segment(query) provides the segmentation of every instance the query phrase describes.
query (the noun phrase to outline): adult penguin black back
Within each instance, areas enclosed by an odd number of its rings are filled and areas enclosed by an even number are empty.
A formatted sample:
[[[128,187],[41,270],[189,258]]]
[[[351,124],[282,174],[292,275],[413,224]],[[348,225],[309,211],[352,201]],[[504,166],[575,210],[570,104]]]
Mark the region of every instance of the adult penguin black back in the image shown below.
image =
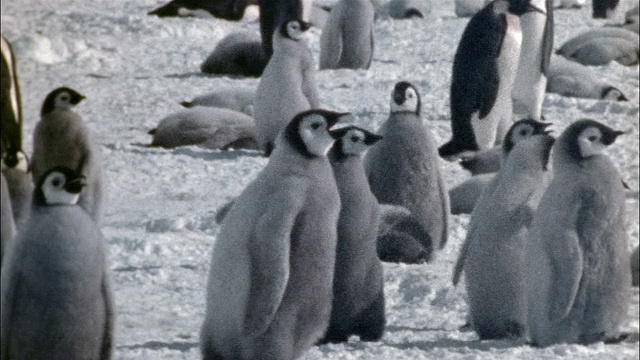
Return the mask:
[[[273,48],[272,39],[274,31],[285,21],[289,19],[299,19],[309,22],[312,0],[259,0],[260,16],[260,29],[262,40],[262,45],[265,57],[265,64],[269,59],[273,52]]]
[[[469,152],[473,152],[491,147],[501,140],[509,126],[512,115],[512,106],[511,93],[519,59],[522,36],[519,23],[519,16],[536,9],[530,6],[529,0],[495,0],[473,16],[464,31],[454,58],[450,100],[452,131],[452,138],[438,149],[440,156],[447,160],[454,160]]]
[[[189,14],[197,14],[197,12],[204,12],[216,17],[228,20],[240,20],[242,17],[246,8],[250,1],[246,0],[173,0],[166,4],[149,12],[148,15],[155,15],[159,17],[168,17],[189,16]]]
[[[592,17],[595,19],[602,19],[609,18],[616,9],[620,2],[620,0],[592,0]]]
[[[22,114],[21,101],[16,64],[16,60],[11,45],[3,35],[1,38],[1,72],[0,76],[1,86],[0,90],[1,104],[0,131],[2,160],[5,166],[12,168],[16,166],[18,162],[18,152],[22,151]]]

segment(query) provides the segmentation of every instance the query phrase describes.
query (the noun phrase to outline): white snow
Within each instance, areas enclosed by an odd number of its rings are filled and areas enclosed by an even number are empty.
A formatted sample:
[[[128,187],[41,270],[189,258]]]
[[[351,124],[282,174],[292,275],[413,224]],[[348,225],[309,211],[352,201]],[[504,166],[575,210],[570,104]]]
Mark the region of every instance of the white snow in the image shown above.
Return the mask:
[[[147,132],[164,116],[181,109],[179,102],[227,85],[257,86],[258,80],[202,76],[198,67],[222,37],[237,30],[258,31],[258,25],[211,19],[160,19],[145,14],[165,0],[32,0],[28,1],[2,1],[2,32],[15,45],[25,117],[25,148],[31,152],[31,134],[39,117],[39,108],[47,93],[58,86],[69,86],[88,97],[76,109],[89,126],[101,146],[108,185],[108,201],[102,229],[108,241],[117,308],[116,359],[199,359],[199,331],[205,309],[205,287],[212,246],[219,228],[214,219],[215,210],[242,191],[268,161],[254,151],[219,152],[190,147],[169,150],[140,146],[152,141]],[[451,287],[451,271],[468,224],[468,216],[452,216],[449,244],[431,265],[384,265],[388,327],[381,342],[365,343],[353,339],[348,343],[310,348],[303,359],[638,359],[638,343],[580,345],[558,345],[540,350],[512,341],[479,341],[474,332],[461,332],[458,328],[465,323],[466,306],[464,287]],[[433,15],[423,20],[393,21],[385,18],[375,24],[376,50],[370,71],[339,70],[318,72],[317,79],[323,105],[328,109],[352,111],[360,124],[374,130],[387,117],[391,87],[399,80],[410,80],[422,93],[423,117],[440,145],[450,138],[448,97],[453,55],[468,18],[455,18],[452,0],[432,0]],[[543,111],[545,118],[555,123],[556,134],[573,121],[586,116],[632,133],[620,138],[608,151],[631,189],[628,198],[628,229],[631,245],[638,246],[639,111],[638,66],[627,67],[614,63],[597,69],[600,75],[618,86],[631,101],[619,103],[546,95]],[[590,2],[580,10],[556,10],[556,49],[573,34],[604,23],[590,19]],[[638,333],[638,288],[629,289],[630,312],[623,330]],[[458,165],[442,162],[446,182],[451,188],[468,176]],[[320,29],[313,29],[310,44],[317,62]]]

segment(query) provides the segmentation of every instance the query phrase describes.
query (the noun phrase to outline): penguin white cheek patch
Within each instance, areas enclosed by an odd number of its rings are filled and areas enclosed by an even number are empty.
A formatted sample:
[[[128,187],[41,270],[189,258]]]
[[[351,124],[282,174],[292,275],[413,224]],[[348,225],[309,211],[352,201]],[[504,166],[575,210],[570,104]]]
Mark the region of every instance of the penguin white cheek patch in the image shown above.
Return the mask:
[[[582,132],[578,138],[578,142],[581,156],[584,158],[602,154],[606,146],[601,142],[602,134],[599,129],[592,127],[586,129]]]
[[[44,186],[43,191],[46,201],[47,205],[76,205],[79,199],[79,194],[72,194],[67,192],[63,189],[50,186]]]
[[[313,130],[307,128],[302,131],[301,137],[308,151],[312,154],[318,156],[325,156],[333,144],[334,140],[326,129],[321,128]]]

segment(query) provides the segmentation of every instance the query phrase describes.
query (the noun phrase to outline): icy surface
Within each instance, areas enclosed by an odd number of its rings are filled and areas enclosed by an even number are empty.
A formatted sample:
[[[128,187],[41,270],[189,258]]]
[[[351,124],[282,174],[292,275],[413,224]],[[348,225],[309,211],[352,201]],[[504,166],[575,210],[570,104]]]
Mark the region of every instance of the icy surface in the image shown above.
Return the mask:
[[[117,306],[116,359],[200,359],[198,345],[205,304],[205,286],[213,243],[219,229],[214,220],[215,210],[242,191],[267,162],[258,153],[246,151],[223,152],[187,147],[170,150],[143,147],[152,140],[147,133],[162,117],[181,109],[179,103],[223,86],[240,84],[256,87],[258,80],[202,76],[198,67],[223,36],[238,30],[258,31],[258,23],[241,23],[212,19],[161,19],[145,15],[163,0],[33,0],[2,2],[2,32],[14,45],[17,55],[27,134],[31,134],[38,119],[39,108],[47,93],[58,86],[70,86],[88,97],[76,108],[101,145],[109,188],[103,231],[107,238]],[[388,327],[381,342],[363,343],[354,338],[347,344],[315,346],[303,358],[309,359],[638,359],[638,342],[615,345],[559,345],[540,350],[513,341],[480,341],[473,332],[460,332],[467,308],[464,287],[451,287],[451,271],[468,224],[468,216],[452,216],[449,244],[431,265],[384,265]],[[376,48],[372,65],[369,71],[338,70],[318,72],[317,79],[324,108],[353,111],[360,124],[375,130],[388,115],[390,91],[395,82],[405,79],[414,83],[422,93],[423,117],[439,144],[448,140],[450,132],[448,99],[452,62],[457,43],[468,20],[454,17],[452,0],[434,0],[429,18],[402,21],[383,19],[375,24]],[[630,102],[619,103],[546,95],[543,114],[555,124],[556,134],[577,118],[589,117],[632,133],[619,139],[608,151],[631,189],[628,195],[628,230],[632,246],[638,245],[638,223],[639,125],[638,66],[626,67],[613,63],[596,70],[630,97]],[[579,10],[556,10],[556,48],[575,33],[604,23],[590,19],[591,3]],[[638,288],[629,289],[630,312],[624,330],[638,334]],[[456,164],[442,162],[447,186],[451,187],[469,176]],[[313,29],[310,44],[317,61],[320,29]],[[31,135],[25,136],[25,149],[31,151]]]

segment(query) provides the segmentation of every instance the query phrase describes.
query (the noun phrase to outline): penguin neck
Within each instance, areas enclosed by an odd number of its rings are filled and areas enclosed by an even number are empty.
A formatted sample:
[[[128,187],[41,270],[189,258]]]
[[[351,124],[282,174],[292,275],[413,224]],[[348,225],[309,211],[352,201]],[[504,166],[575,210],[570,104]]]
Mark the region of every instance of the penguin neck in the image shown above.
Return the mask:
[[[300,57],[301,49],[305,53],[309,51],[306,41],[303,39],[296,40],[285,38],[280,37],[278,38],[274,38],[273,45],[273,53],[271,58],[279,58],[281,57],[287,59],[294,57]]]
[[[270,157],[269,164],[276,163],[287,164],[288,169],[293,172],[298,172],[298,170],[302,170],[302,174],[308,173],[307,170],[313,168],[330,166],[328,158],[325,156],[318,156],[300,153],[300,150],[285,140],[278,142]]]

